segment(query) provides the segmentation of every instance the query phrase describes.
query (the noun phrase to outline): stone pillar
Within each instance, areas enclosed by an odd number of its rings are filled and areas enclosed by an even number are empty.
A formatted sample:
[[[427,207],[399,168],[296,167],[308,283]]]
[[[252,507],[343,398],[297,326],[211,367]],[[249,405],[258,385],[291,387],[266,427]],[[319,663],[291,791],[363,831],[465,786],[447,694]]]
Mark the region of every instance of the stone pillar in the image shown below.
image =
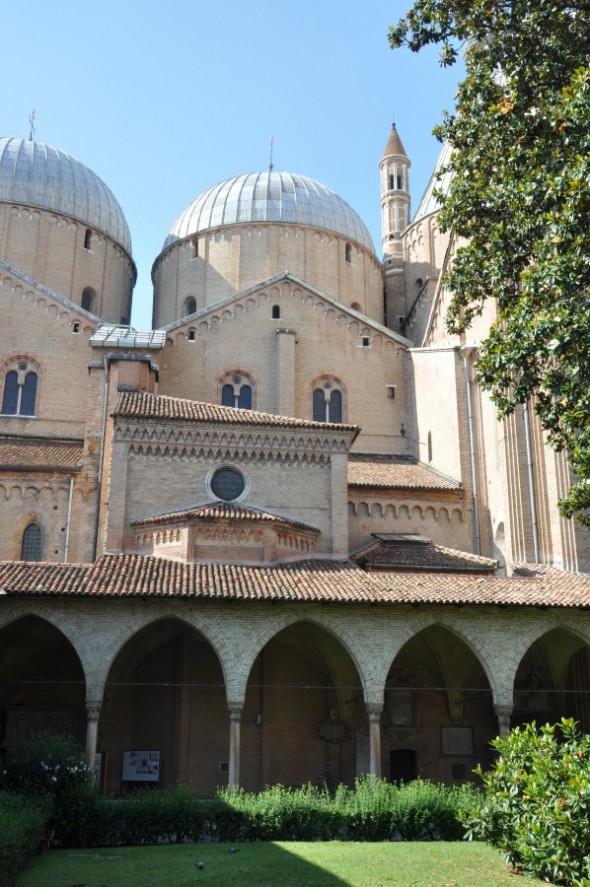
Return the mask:
[[[243,708],[243,703],[232,703],[228,705],[230,720],[230,738],[229,759],[228,788],[236,788],[239,786],[240,774],[240,743],[241,719]]]
[[[503,737],[507,735],[510,729],[510,720],[513,709],[512,704],[497,704],[493,706],[498,719],[499,729],[499,736]]]
[[[94,769],[95,759],[97,748],[98,727],[101,708],[101,701],[90,701],[86,703],[86,714],[87,718],[86,733],[86,761],[89,768]]]
[[[370,774],[381,779],[381,715],[383,708],[383,704],[367,703],[366,706],[369,722],[369,741],[370,763]]]

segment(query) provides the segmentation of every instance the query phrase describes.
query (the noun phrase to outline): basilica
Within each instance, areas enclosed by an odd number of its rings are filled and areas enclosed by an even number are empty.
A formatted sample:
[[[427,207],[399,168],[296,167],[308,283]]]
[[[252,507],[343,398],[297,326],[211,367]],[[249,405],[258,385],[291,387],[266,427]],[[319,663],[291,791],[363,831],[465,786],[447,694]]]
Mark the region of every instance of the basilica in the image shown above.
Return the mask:
[[[443,272],[453,260],[455,238],[438,230],[435,188],[447,185],[436,170],[414,213],[411,209],[410,160],[393,126],[378,165],[381,193],[382,242],[378,251],[360,215],[328,187],[303,175],[270,170],[231,177],[200,194],[179,214],[153,264],[153,330],[141,331],[129,326],[136,267],[123,210],[105,183],[74,156],[34,140],[0,138],[0,749],[7,755],[37,733],[72,734],[83,743],[104,792],[119,794],[145,783],[165,787],[181,782],[205,793],[227,784],[255,790],[274,783],[337,786],[367,772],[395,781],[424,777],[456,785],[491,760],[489,741],[516,724],[572,716],[590,731],[590,535],[558,514],[557,503],[571,479],[566,458],[547,447],[531,403],[501,422],[477,384],[475,364],[495,307],[491,303],[464,338],[447,333]]]

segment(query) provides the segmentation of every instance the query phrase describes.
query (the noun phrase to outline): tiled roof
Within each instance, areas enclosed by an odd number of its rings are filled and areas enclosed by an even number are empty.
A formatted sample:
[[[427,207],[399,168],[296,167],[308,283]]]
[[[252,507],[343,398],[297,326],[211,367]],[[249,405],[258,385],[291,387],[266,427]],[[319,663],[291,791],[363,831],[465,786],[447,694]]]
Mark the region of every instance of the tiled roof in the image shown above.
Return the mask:
[[[393,538],[389,540],[378,538],[355,553],[351,558],[365,568],[375,569],[420,570],[463,572],[493,572],[497,566],[497,561],[469,553],[433,544],[430,540],[414,541],[407,535],[404,539],[404,534],[392,534]]]
[[[577,608],[590,608],[590,575],[566,573],[547,567],[525,567],[519,574],[508,577],[399,572],[367,573],[349,562],[312,560],[268,567],[259,567],[224,564],[190,564],[139,555],[104,555],[93,565],[38,564],[11,562],[0,563],[0,594],[43,594],[64,596],[184,598],[189,599],[369,603],[389,605],[405,604],[525,606]]]
[[[341,429],[347,432],[360,430],[355,426],[327,424],[263,413],[251,410],[240,409],[213,404],[159,395],[142,391],[126,391],[120,392],[112,415],[140,419],[160,419],[168,421],[209,421],[233,424],[276,426],[329,431]]]
[[[177,521],[204,520],[234,520],[271,523],[277,525],[293,527],[318,532],[317,528],[277,515],[251,507],[218,501],[183,510],[156,515],[143,519],[139,519],[131,522],[132,526],[140,527],[157,525]]]
[[[82,593],[83,584],[92,568],[92,565],[48,563],[40,562],[0,562],[0,594],[17,594],[21,593],[36,594],[74,595]]]
[[[515,606],[534,606],[543,608],[564,607],[590,608],[590,575],[563,572],[550,567],[528,565],[521,574],[517,572],[510,576],[472,576],[447,573],[439,574],[398,573],[394,572],[370,573],[376,589],[391,602],[417,604],[439,604]]]
[[[442,475],[433,469],[406,456],[354,453],[350,453],[348,459],[348,485],[354,487],[368,487],[397,488],[423,490],[461,490],[461,484],[457,481]]]
[[[0,470],[33,470],[37,471],[48,470],[71,470],[77,467],[82,457],[83,451],[83,444],[82,440],[64,439],[54,439],[8,435],[0,435]]]

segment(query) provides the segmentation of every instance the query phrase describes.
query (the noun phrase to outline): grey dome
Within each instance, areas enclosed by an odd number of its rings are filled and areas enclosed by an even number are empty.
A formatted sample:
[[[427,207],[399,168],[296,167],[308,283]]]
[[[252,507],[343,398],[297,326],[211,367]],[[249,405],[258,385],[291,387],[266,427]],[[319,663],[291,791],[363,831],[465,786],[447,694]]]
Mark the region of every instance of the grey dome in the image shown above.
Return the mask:
[[[322,184],[309,178],[285,172],[261,172],[241,175],[221,182],[203,193],[187,207],[172,227],[164,244],[164,249],[185,238],[213,228],[252,223],[288,223],[326,230],[358,243],[374,253],[375,249],[369,231],[357,213],[339,196]]]
[[[131,255],[131,239],[129,230],[121,208],[111,191],[97,175],[72,156],[50,146],[29,140],[13,138],[0,138],[0,202],[24,205],[50,210],[75,219],[105,234]]]

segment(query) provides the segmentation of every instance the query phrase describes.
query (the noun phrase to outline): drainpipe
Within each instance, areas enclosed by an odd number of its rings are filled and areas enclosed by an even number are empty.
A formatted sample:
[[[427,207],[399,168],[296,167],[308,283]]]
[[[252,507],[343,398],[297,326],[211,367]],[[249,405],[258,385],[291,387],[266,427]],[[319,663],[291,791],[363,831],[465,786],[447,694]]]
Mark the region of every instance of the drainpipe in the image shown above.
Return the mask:
[[[72,476],[69,483],[69,490],[68,505],[66,529],[64,553],[64,562],[68,563],[69,542],[70,530],[71,516],[73,493],[74,478]]]
[[[471,387],[471,382],[469,374],[469,369],[467,357],[476,350],[474,347],[466,347],[460,349],[463,360],[466,396],[470,460],[470,468],[472,492],[473,521],[474,543],[475,554],[479,555],[481,551],[480,528],[479,523],[477,487],[477,476],[474,443],[474,421],[472,408]]]
[[[528,404],[528,400],[524,402],[524,409],[523,413],[524,417],[525,443],[526,448],[527,470],[529,489],[532,529],[533,543],[534,562],[539,564],[539,546],[537,516],[532,453],[530,434],[530,418]]]

